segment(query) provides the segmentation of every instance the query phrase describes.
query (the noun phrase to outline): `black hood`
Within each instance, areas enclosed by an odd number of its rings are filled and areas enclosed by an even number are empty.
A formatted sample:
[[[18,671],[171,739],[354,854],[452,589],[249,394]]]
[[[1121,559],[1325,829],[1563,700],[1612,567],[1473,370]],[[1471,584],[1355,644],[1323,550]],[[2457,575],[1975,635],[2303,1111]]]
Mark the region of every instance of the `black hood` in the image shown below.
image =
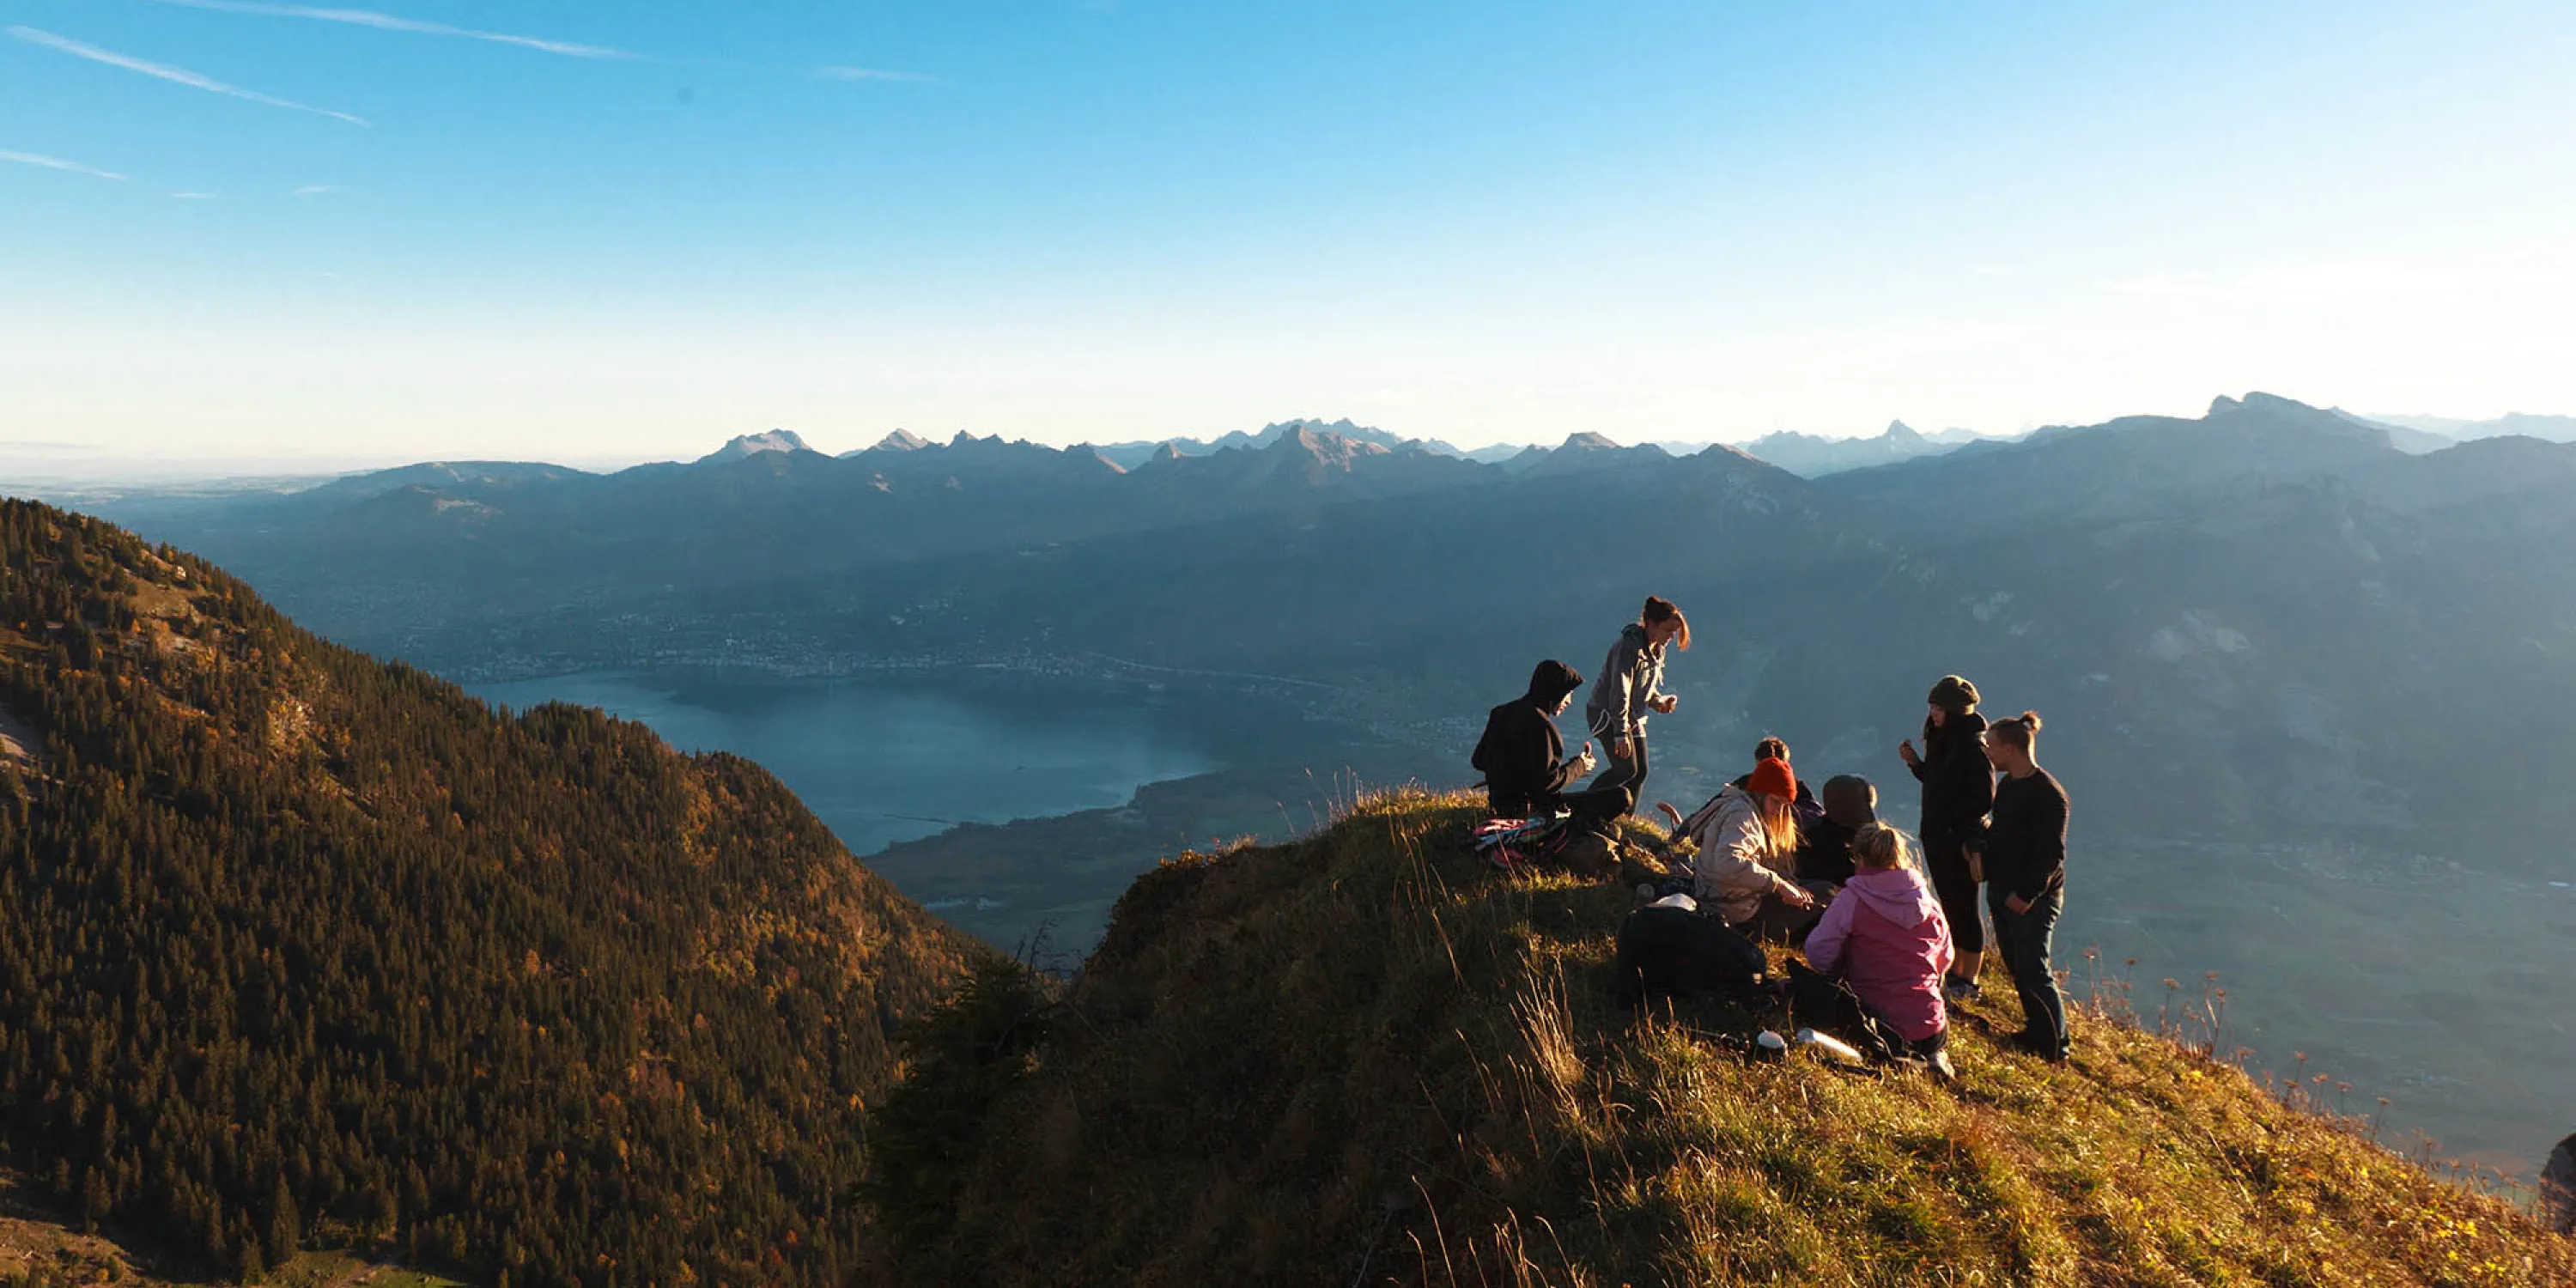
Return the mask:
[[[1551,658],[1538,664],[1532,674],[1526,698],[1545,711],[1552,711],[1565,699],[1584,685],[1583,677],[1570,666]]]

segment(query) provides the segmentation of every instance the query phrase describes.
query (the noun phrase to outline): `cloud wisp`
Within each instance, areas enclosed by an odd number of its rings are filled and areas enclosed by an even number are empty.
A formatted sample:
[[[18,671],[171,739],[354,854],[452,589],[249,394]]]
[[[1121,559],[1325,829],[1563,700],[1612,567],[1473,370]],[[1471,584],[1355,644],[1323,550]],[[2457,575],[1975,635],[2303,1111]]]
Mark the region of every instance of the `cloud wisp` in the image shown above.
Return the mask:
[[[640,55],[613,48],[458,27],[441,23],[410,19],[375,11],[259,2],[255,0],[157,0],[165,4],[217,12],[329,22],[388,31],[474,40],[523,48],[562,56],[591,59],[629,59]]]
[[[819,74],[828,79],[847,81],[869,81],[927,83],[939,81],[938,77],[921,73],[847,66],[827,66],[819,69]]]
[[[0,151],[0,162],[6,162],[65,171],[108,180],[125,181],[129,176],[50,156],[12,151]]]
[[[339,186],[334,184],[308,184],[292,189],[291,196],[304,197],[340,192]]]
[[[221,82],[194,72],[117,53],[23,25],[7,27],[7,34],[20,40],[91,61],[109,65],[189,87],[265,105],[327,117],[363,127],[371,127],[370,121],[355,115],[286,100]]]
[[[186,201],[201,201],[220,200],[220,194],[189,190],[173,192],[169,194],[170,199]]]

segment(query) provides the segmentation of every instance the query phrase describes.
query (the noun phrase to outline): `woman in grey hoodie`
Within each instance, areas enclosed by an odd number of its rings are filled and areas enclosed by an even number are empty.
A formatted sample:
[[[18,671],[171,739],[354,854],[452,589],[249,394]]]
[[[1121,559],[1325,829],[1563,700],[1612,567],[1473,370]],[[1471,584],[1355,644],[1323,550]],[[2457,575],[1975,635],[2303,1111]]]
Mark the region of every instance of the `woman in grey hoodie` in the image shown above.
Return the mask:
[[[1587,704],[1587,726],[1607,755],[1607,767],[1590,783],[1590,791],[1625,787],[1632,800],[1639,799],[1649,768],[1646,727],[1648,715],[1672,712],[1678,700],[1660,690],[1668,644],[1687,651],[1691,640],[1689,623],[1672,602],[1649,596],[1638,620],[1625,626],[1610,651]]]

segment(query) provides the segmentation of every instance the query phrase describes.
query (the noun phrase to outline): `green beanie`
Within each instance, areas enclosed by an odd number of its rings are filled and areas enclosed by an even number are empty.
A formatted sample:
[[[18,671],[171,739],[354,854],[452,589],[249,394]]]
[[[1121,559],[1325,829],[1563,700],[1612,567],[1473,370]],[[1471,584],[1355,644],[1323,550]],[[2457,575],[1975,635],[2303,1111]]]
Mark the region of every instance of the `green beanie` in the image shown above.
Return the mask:
[[[1963,714],[1973,709],[1980,702],[1980,695],[1973,683],[1957,675],[1947,675],[1932,687],[1928,699],[1930,704],[1956,714]]]

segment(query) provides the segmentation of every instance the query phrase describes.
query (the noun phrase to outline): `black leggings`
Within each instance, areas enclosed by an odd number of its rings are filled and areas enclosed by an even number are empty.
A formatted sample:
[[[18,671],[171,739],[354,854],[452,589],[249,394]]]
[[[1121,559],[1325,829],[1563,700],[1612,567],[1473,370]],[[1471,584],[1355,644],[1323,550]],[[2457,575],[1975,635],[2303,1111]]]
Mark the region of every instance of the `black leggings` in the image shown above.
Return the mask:
[[[1983,952],[1987,944],[1978,884],[1973,878],[1960,843],[1950,838],[1925,838],[1927,873],[1947,920],[1955,949],[1961,956]]]
[[[1589,784],[1588,790],[1595,792],[1611,789],[1625,789],[1632,803],[1642,797],[1642,788],[1649,771],[1648,746],[1645,737],[1641,734],[1630,740],[1632,758],[1621,759],[1612,748],[1615,735],[1601,738],[1601,753],[1606,765]]]

